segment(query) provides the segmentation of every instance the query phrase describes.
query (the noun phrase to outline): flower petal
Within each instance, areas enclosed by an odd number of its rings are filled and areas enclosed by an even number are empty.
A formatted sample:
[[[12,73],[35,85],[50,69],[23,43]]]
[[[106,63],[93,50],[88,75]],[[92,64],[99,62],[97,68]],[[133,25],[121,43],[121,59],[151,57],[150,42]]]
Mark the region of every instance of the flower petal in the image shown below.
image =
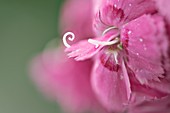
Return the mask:
[[[67,0],[64,4],[64,6],[61,11],[60,24],[61,31],[62,33],[60,34],[63,34],[69,31],[73,32],[76,36],[80,38],[75,38],[74,43],[80,40],[81,39],[87,39],[89,37],[93,37],[92,23],[92,1],[90,0]],[[72,44],[71,41],[70,44]],[[82,10],[79,10],[80,9]]]
[[[107,24],[108,28],[110,26],[114,26],[119,27],[128,22],[138,17],[139,17],[144,14],[152,13],[156,10],[155,5],[155,3],[151,0],[101,0],[101,2],[98,1],[98,0],[94,0],[98,3],[100,3],[100,7],[99,4],[96,9],[95,7],[96,14],[99,13],[101,14],[95,17],[100,19],[94,19],[94,28],[98,30],[102,30],[102,26],[101,28],[102,25],[104,29]],[[98,7],[98,11],[97,9]]]
[[[99,58],[97,58],[95,62],[95,64],[93,68],[92,75],[92,85],[94,90],[96,94],[99,99],[107,109],[111,112],[120,112],[125,110],[125,105],[126,107],[128,101],[128,97],[129,89],[127,92],[127,87],[129,87],[130,86],[126,86],[125,80],[127,80],[126,78],[124,79],[123,80],[125,71],[124,70],[124,74],[120,68],[118,71],[119,72],[111,71],[104,67]]]
[[[91,61],[77,62],[73,60],[67,58],[65,54],[63,53],[63,49],[59,49],[61,50],[53,50],[45,51],[45,53],[39,56],[33,60],[31,67],[31,72],[32,78],[37,85],[40,91],[42,91],[45,95],[45,96],[49,97],[54,100],[57,100],[61,105],[61,106],[65,112],[70,113],[81,113],[87,111],[100,110],[96,112],[98,113],[99,112],[104,113],[102,108],[95,97],[94,92],[93,94],[90,82],[90,74],[92,63]]]
[[[122,61],[122,66],[123,78],[124,76],[126,87],[128,100],[129,99],[131,98],[131,93],[132,93],[130,80],[126,67],[124,61]]]
[[[162,92],[164,91],[158,90],[157,88],[153,88],[149,86],[151,85],[147,86],[148,85],[142,85],[136,78],[134,73],[130,68],[126,66],[130,81],[131,85],[132,94],[131,95],[130,103],[134,104],[144,102],[142,101],[148,100],[146,101],[152,100],[157,98],[158,99],[162,98],[163,97],[167,96],[167,93]],[[154,81],[149,82],[151,83]]]
[[[168,0],[155,0],[156,3],[159,10],[162,15],[163,13],[163,17],[164,15],[168,20],[170,23],[170,11],[169,13],[170,7],[169,8],[170,1]]]
[[[100,46],[96,47],[96,46],[88,42],[88,40],[85,40],[81,41],[75,44],[68,48],[67,47],[65,51],[67,52],[71,52],[67,54],[69,55],[68,56],[70,57],[74,57],[75,60],[79,61],[88,59],[95,55],[102,47]]]
[[[144,101],[141,103],[137,105],[129,107],[129,108],[128,112],[131,113],[170,113],[170,97],[168,96],[160,99],[157,99],[149,101]]]
[[[65,50],[67,52],[71,52],[67,55],[70,57],[75,57],[75,60],[79,61],[88,59],[90,58],[100,51],[103,46],[104,45],[97,45],[97,46],[87,41],[89,40],[85,40],[81,41],[73,45]],[[114,35],[111,33],[109,33],[101,37],[97,38],[96,38],[93,40],[100,41],[105,41],[107,42],[114,38]]]
[[[161,31],[162,27],[158,27],[155,18],[148,15],[145,15],[129,23],[124,26],[122,31],[121,38],[124,47],[127,51],[128,62],[128,66],[135,72],[136,77],[140,82],[142,84],[148,84],[148,81],[152,80],[157,81],[161,80],[159,79],[162,78],[163,78],[164,70],[162,64],[162,60],[163,53],[167,50],[167,46],[166,42],[168,42],[167,39],[166,35],[163,33],[166,33]],[[160,23],[162,22],[161,20]],[[146,27],[147,25],[147,29]],[[163,46],[164,44],[164,48]]]
[[[164,17],[165,17],[166,23],[166,29],[169,36],[169,41],[170,39],[170,10],[169,12],[170,8],[169,6],[170,2],[169,0],[155,0],[156,4],[158,8],[159,13]],[[169,57],[170,55],[170,48],[169,50]]]

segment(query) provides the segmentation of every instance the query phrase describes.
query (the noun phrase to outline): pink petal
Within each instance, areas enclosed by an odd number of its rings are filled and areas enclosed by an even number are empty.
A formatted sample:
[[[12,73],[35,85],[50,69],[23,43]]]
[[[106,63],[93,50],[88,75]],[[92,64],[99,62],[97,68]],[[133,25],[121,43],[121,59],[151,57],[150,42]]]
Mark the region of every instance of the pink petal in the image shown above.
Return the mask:
[[[104,23],[101,19],[101,13],[99,12],[95,14],[93,23],[93,27],[95,32],[97,36],[101,36],[103,34],[104,30],[106,30],[109,26],[110,28],[110,26]]]
[[[167,96],[167,93],[162,92],[162,91],[155,88],[151,88],[149,84],[149,86],[145,85],[143,85],[136,79],[135,75],[132,70],[128,67],[126,66],[130,81],[131,85],[131,89],[132,91],[131,96],[130,103],[134,105],[134,104],[139,103],[140,103],[146,100],[149,101],[157,98],[159,99],[163,97]],[[151,83],[154,81],[149,82]]]
[[[124,61],[122,61],[122,70],[125,81],[126,86],[127,94],[128,99],[130,99],[132,91],[131,89],[131,85],[129,76],[125,65]]]
[[[163,111],[165,110],[166,111],[165,113],[169,113],[167,112],[170,108],[166,108],[168,104],[167,101],[168,103],[169,99],[168,101],[163,98],[166,98],[167,96],[168,95],[160,91],[155,88],[155,89],[149,87],[145,85],[141,85],[135,77],[134,73],[127,67],[128,75],[130,79],[132,93],[131,91],[131,97],[129,103],[128,109],[128,113],[162,113],[160,112],[164,113]],[[163,104],[158,105],[158,101],[159,101]]]
[[[101,4],[97,6],[97,8],[95,8],[96,13],[101,13],[99,14],[101,15],[96,17],[100,19],[95,19],[94,22],[94,28],[98,30],[101,30],[100,26],[103,26],[104,29],[107,24],[109,26],[107,27],[112,26],[120,27],[121,25],[126,23],[144,14],[151,13],[152,13],[156,10],[154,2],[151,0],[100,0],[100,3],[98,0],[94,0],[97,2],[95,3],[99,3]],[[98,8],[98,10],[96,9]],[[99,20],[101,21],[98,21]]]
[[[31,76],[34,81],[37,85],[40,91],[42,91],[45,95],[45,96],[49,97],[54,100],[57,100],[61,105],[61,106],[65,112],[70,113],[81,113],[87,111],[96,111],[97,109],[97,113],[104,113],[102,108],[95,97],[94,92],[93,94],[90,82],[90,74],[92,65],[92,61],[77,62],[73,60],[67,58],[65,54],[63,53],[63,49],[59,50],[55,50],[45,51],[45,52],[34,59],[31,66]]]
[[[73,45],[65,50],[67,52],[71,52],[67,55],[70,57],[74,57],[75,59],[75,60],[79,61],[88,59],[92,57],[97,53],[100,51],[103,46],[99,45],[97,46],[88,42],[88,40],[84,40],[82,41],[81,41]],[[114,34],[110,33],[106,35],[98,38],[93,39],[95,40],[100,41],[111,41],[109,40],[113,39],[113,35]]]
[[[165,97],[160,99],[156,99],[151,101],[145,101],[137,105],[133,106],[132,106],[129,108],[128,113],[170,113],[170,96]]]
[[[92,1],[90,0],[66,0],[65,4],[64,2],[64,8],[63,6],[61,10],[60,23],[59,21],[62,34],[63,34],[69,31],[73,32],[77,38],[76,37],[73,43],[74,43],[82,39],[86,39],[90,37],[93,37],[92,22]],[[71,42],[68,43],[72,44]]]
[[[157,6],[161,14],[167,18],[170,23],[170,6],[169,8],[170,1],[168,0],[155,0]]]
[[[162,53],[165,53],[162,51],[166,51],[167,46],[163,47],[162,47],[165,42],[167,42],[167,38],[164,34],[164,31],[163,34],[158,26],[157,28],[156,21],[153,17],[152,17],[148,15],[145,15],[129,23],[124,26],[122,31],[121,38],[122,39],[124,48],[127,49],[128,65],[135,73],[136,77],[140,82],[142,84],[148,84],[148,81],[152,80],[159,81],[159,78],[163,78],[164,70],[162,66]],[[147,25],[147,29],[146,27]]]
[[[65,48],[67,49],[64,51],[69,52],[71,53],[68,53],[69,58],[70,57],[74,57],[74,59],[78,61],[83,60],[89,59],[90,58],[96,54],[102,47],[101,46],[97,47],[94,45],[88,42],[88,40],[85,40],[81,41],[73,45],[69,48]]]
[[[170,2],[169,0],[155,0],[156,4],[158,8],[159,13],[163,16],[165,17],[166,22],[166,26],[167,32],[169,36],[169,41],[170,39],[170,10],[169,12],[170,8],[169,6]]]
[[[129,91],[127,91],[127,87],[130,87],[125,85],[128,85],[125,83],[126,77],[124,81],[124,78],[123,80],[125,70],[123,74],[121,69],[118,70],[118,72],[112,71],[104,67],[99,58],[97,58],[95,62],[95,64],[93,68],[92,75],[92,85],[95,92],[99,99],[107,109],[111,112],[121,112],[125,110],[125,106],[127,105],[128,99],[128,95]]]

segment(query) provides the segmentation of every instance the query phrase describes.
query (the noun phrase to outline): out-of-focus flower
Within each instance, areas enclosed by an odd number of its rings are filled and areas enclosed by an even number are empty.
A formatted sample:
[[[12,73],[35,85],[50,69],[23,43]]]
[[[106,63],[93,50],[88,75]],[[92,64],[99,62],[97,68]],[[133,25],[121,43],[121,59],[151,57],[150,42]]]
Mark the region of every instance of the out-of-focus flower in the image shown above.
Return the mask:
[[[169,13],[170,7],[169,8],[170,1],[168,0],[155,0],[157,6],[160,13],[164,16],[165,16],[165,17],[169,22],[170,20],[170,11]]]
[[[93,92],[91,87],[90,80],[91,76],[90,76],[92,65],[92,61],[88,60],[89,61],[79,62],[75,62],[74,60],[68,59],[64,53],[62,47],[57,50],[55,49],[46,51],[42,54],[38,56],[33,60],[32,71],[32,78],[37,85],[39,89],[43,92],[43,94],[52,100],[59,102],[64,112],[69,113],[82,113],[90,111],[92,112],[92,111],[96,113],[105,113],[104,109],[100,104],[96,98],[94,92]]]
[[[128,113],[170,113],[170,101],[169,103],[170,97],[165,97],[160,99],[149,100],[143,101],[143,102],[131,107],[130,108]]]
[[[39,90],[46,96],[52,100],[59,102],[64,112],[71,113],[82,113],[90,111],[91,112],[101,113],[105,113],[105,109],[101,106],[96,97],[92,89],[90,81],[91,76],[90,76],[92,65],[92,61],[90,60],[81,62],[77,62],[71,59],[68,59],[65,53],[64,54],[64,49],[65,48],[62,47],[58,48],[48,49],[43,52],[43,53],[39,55],[32,61],[31,68],[31,76],[34,81],[37,85]],[[75,33],[75,35],[79,37],[74,42],[93,36],[92,27],[92,8],[91,6],[92,4],[90,0],[68,0],[64,5],[61,17],[61,32],[63,33],[70,30]]]
[[[164,10],[161,4],[169,1],[167,0],[163,2],[154,0],[93,0],[93,6],[90,0],[69,0],[65,4],[61,18],[61,23],[62,33],[69,31],[75,33],[76,38],[66,50],[69,57],[74,57],[75,60],[67,58],[65,53],[63,47],[56,49],[47,50],[42,54],[38,56],[33,60],[33,64],[31,68],[33,79],[41,91],[53,99],[58,101],[65,112],[72,113],[80,113],[89,111],[96,113],[170,113],[170,66],[169,37],[167,25],[169,25],[168,20],[170,16],[168,11]]]
[[[156,4],[158,8],[159,13],[162,13],[160,14],[166,18],[164,18],[166,23],[167,32],[169,35],[170,37],[170,10],[169,12],[170,8],[169,6],[170,2],[169,0],[155,0]],[[170,52],[169,53],[170,55]]]
[[[70,44],[78,41],[85,38],[92,37],[94,33],[93,34],[92,25],[92,4],[90,0],[67,0],[62,9],[60,20],[60,24],[61,34],[65,34],[63,33],[70,31],[74,33],[78,38],[75,38],[74,42],[69,42]]]
[[[94,29],[98,37],[93,39],[84,40],[77,43],[66,49],[66,52],[71,52],[67,55],[70,57],[74,57],[75,60],[80,61],[88,59],[96,55],[94,59],[95,65],[94,63],[92,74],[92,84],[94,92],[97,94],[98,98],[102,103],[109,111],[124,112],[128,110],[128,106],[134,106],[137,104],[147,101],[155,100],[155,102],[160,99],[169,95],[170,93],[170,89],[169,68],[170,64],[168,52],[169,47],[168,38],[166,31],[164,19],[163,17],[156,13],[157,9],[154,1],[142,0],[104,0],[98,4],[102,4],[96,8],[95,7],[96,15],[94,21]],[[170,108],[165,110],[169,111]]]

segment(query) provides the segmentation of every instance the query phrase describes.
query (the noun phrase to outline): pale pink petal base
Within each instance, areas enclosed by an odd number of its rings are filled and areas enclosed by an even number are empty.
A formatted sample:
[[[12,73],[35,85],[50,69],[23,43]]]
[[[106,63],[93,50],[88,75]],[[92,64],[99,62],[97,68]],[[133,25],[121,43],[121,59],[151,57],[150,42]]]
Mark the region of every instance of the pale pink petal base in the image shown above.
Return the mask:
[[[63,53],[63,49],[59,49],[61,50],[54,50],[46,51],[42,54],[36,57],[33,61],[31,65],[31,76],[41,92],[52,99],[57,101],[60,103],[63,110],[68,113],[83,113],[87,111],[93,111],[96,113],[104,113],[103,109],[95,98],[95,96],[92,91],[92,89],[90,83],[90,74],[91,70],[92,62],[88,60],[83,62],[77,62],[73,60],[67,58],[67,56]]]

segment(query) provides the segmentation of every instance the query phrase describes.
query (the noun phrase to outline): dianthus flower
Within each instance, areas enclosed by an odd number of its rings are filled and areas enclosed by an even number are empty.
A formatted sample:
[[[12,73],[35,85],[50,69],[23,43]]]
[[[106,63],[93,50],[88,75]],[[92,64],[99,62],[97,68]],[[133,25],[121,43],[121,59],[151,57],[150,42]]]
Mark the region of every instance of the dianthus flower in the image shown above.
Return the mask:
[[[81,62],[77,62],[73,60],[68,58],[64,52],[64,48],[62,45],[58,48],[48,48],[34,58],[31,64],[30,68],[30,74],[32,79],[35,83],[40,91],[49,99],[53,101],[57,101],[64,112],[65,113],[83,113],[88,111],[98,113],[106,113],[105,108],[101,106],[94,93],[91,86],[90,80],[91,76],[90,75],[93,63],[92,60],[88,60]],[[92,29],[92,5],[91,0],[67,0],[62,9],[61,18],[60,20],[61,32],[64,33],[71,30],[74,34],[81,38],[76,38],[73,42],[81,41],[79,40],[83,39],[87,39],[89,37],[94,36]],[[80,30],[83,26],[84,30]],[[79,8],[82,10],[77,10]]]
[[[170,14],[168,10],[168,0],[93,0],[93,6],[90,0],[69,0],[65,6],[64,13],[62,17],[62,32],[68,32],[64,36],[63,41],[66,47],[65,51],[68,52],[69,59],[64,52],[63,47],[57,49],[47,50],[33,61],[33,65],[31,68],[33,79],[43,93],[55,100],[57,100],[66,113],[83,113],[89,111],[93,113],[170,113],[170,51],[169,46],[170,34]],[[67,43],[67,35],[72,36],[68,39],[72,41],[74,38],[75,33],[75,40],[70,44]]]
[[[137,103],[151,100],[155,100],[160,99],[169,95],[170,91],[169,66],[170,66],[168,49],[169,49],[169,38],[166,33],[166,25],[164,21],[164,18],[157,13],[157,9],[154,1],[150,0],[104,0],[100,2],[96,1],[99,5],[95,9],[94,26],[94,30],[97,37],[92,39],[84,40],[77,43],[66,49],[69,57],[74,57],[75,61],[80,61],[88,59],[93,57],[94,63],[93,69],[91,74],[92,78],[92,87],[98,98],[107,109],[112,112],[122,112],[128,111],[128,106],[137,104]]]

